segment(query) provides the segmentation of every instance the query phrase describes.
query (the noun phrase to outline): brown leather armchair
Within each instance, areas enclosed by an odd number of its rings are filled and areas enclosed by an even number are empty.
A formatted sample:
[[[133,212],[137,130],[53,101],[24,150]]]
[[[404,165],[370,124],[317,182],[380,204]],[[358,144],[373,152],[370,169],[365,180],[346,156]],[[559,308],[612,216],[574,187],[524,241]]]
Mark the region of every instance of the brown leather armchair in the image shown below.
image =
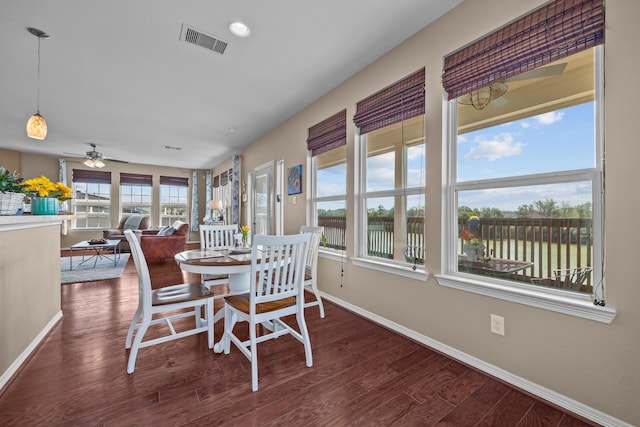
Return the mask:
[[[122,252],[129,252],[130,250],[129,244],[124,234],[124,230],[127,228],[134,230],[142,230],[143,234],[151,233],[152,234],[156,234],[158,230],[149,230],[149,216],[141,216],[141,218],[133,217],[134,216],[139,214],[133,214],[129,215],[123,215],[116,229],[109,229],[103,230],[103,239],[120,240],[121,242],[119,247]],[[132,218],[127,225],[127,222],[131,216]]]
[[[172,226],[173,233],[168,235],[156,234],[155,235],[144,233],[140,238],[140,245],[146,260],[157,260],[169,258],[173,258],[176,254],[185,250],[189,228],[189,224],[177,220]]]

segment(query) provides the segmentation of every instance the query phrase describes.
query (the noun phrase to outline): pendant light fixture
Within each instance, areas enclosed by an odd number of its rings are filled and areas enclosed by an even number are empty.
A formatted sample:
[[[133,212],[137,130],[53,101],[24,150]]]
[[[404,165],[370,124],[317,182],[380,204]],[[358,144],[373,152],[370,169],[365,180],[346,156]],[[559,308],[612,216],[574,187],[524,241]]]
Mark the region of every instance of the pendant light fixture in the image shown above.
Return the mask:
[[[37,80],[37,112],[29,118],[26,127],[27,136],[34,139],[43,140],[45,139],[47,132],[47,125],[45,119],[40,115],[39,106],[40,76],[40,43],[41,39],[47,39],[51,37],[39,29],[28,27],[27,31],[38,38],[38,57]]]

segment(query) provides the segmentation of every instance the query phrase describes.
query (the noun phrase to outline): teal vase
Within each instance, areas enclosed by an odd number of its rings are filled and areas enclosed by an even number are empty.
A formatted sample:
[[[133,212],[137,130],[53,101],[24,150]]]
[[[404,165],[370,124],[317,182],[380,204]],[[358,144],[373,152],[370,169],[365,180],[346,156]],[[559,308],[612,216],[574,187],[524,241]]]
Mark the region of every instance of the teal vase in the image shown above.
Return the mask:
[[[31,201],[31,211],[32,215],[57,215],[59,203],[57,198],[37,197],[33,197]]]

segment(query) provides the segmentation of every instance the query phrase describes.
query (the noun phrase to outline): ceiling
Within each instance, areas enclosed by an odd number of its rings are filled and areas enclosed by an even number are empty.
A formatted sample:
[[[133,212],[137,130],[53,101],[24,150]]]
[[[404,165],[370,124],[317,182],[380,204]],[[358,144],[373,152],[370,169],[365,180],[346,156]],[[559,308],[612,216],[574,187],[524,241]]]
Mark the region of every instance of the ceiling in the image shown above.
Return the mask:
[[[145,0],[74,1],[26,0],[0,0],[0,148],[61,156],[70,153],[83,156],[93,143],[105,157],[139,163],[194,169],[213,168],[320,97],[455,6],[463,0],[325,0],[318,2],[291,0]],[[25,29],[34,26],[52,37],[41,41],[40,112],[48,122],[48,134],[43,142],[26,137],[25,122],[37,109],[37,71],[38,39]],[[182,23],[229,43],[223,55],[179,40]],[[231,35],[227,25],[238,18],[251,28],[251,35],[245,39]]]

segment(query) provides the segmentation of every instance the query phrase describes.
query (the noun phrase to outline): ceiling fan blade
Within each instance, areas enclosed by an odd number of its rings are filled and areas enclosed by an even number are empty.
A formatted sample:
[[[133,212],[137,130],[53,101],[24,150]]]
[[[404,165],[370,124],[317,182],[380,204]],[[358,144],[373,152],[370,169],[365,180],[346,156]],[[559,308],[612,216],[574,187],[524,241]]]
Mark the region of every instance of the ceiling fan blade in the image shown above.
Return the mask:
[[[556,75],[562,74],[567,65],[567,62],[558,64],[537,68],[514,76],[505,80],[506,83],[538,78],[548,77]]]
[[[72,157],[87,157],[83,154],[73,153],[67,152],[63,152],[63,154]]]
[[[122,163],[130,163],[127,161],[121,160],[108,157],[103,157],[103,160],[106,161]]]
[[[491,101],[490,104],[494,107],[500,107],[504,106],[508,104],[508,100],[503,96],[502,96]]]

